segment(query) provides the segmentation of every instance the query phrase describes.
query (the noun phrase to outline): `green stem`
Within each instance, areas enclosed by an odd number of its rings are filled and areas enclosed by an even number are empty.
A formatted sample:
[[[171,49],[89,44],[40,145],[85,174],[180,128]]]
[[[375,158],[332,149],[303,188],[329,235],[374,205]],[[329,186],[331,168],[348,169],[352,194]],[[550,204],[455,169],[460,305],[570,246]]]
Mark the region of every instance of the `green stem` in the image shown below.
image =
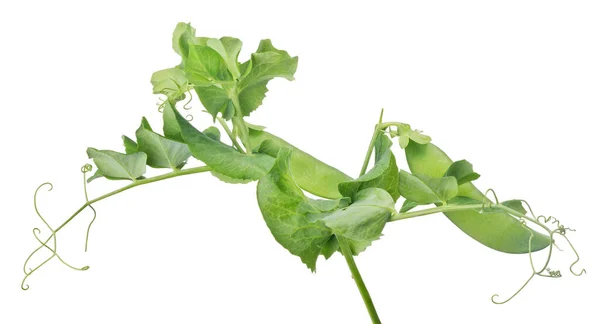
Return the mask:
[[[382,110],[379,123],[375,125],[375,128],[363,163],[359,176],[365,175],[376,141],[377,137],[380,131],[384,130],[391,126],[397,126],[401,124],[397,122],[390,122],[382,123],[381,118],[384,110]]]
[[[200,166],[202,167],[189,168],[191,169],[178,170],[165,174],[153,177],[135,181],[123,187],[91,200],[88,201],[83,205],[70,217],[57,228],[53,231],[53,234],[57,232],[65,226],[82,211],[88,206],[105,199],[127,190],[143,185],[180,176],[210,171],[212,169],[207,166]]]
[[[379,318],[372,300],[364,282],[357,267],[352,254],[349,244],[346,239],[342,236],[336,236],[340,247],[350,270],[353,278],[358,288],[373,324],[382,324]]]
[[[237,148],[241,153],[245,153],[246,151],[241,147],[236,138],[233,134],[229,127],[223,118],[219,117],[217,117],[217,119],[219,122],[221,126],[222,126],[232,142],[232,143],[236,149]]]

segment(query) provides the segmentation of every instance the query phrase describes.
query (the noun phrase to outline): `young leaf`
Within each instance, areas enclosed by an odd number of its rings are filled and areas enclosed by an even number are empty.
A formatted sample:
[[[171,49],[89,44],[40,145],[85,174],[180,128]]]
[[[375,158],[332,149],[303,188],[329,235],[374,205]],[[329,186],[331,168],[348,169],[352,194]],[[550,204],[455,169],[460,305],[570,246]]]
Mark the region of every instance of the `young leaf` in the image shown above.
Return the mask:
[[[422,134],[420,131],[414,130],[407,124],[401,124],[396,127],[398,127],[397,134],[394,134],[399,137],[399,143],[401,148],[404,149],[409,145],[410,140],[420,144],[426,144],[431,141],[431,137]]]
[[[190,45],[199,44],[197,45],[202,45],[206,44],[206,38],[200,38],[195,36],[196,30],[188,23],[183,23],[181,22],[177,24],[175,29],[173,33],[172,42],[172,46],[175,52],[181,56],[184,61],[188,55]]]
[[[130,138],[124,135],[122,137],[125,150],[126,154],[133,154],[138,152],[138,147],[137,143]]]
[[[97,167],[97,175],[94,175],[89,181],[98,177],[103,176],[111,180],[126,179],[134,181],[146,172],[146,154],[142,152],[131,154],[124,154],[107,150],[99,150],[90,147],[87,150],[88,157],[93,160]]]
[[[316,262],[324,247],[332,235],[332,231],[324,225],[322,221],[309,222],[304,214],[299,211],[299,206],[308,202],[301,189],[294,182],[290,172],[289,163],[291,148],[282,148],[279,152],[273,167],[267,175],[259,180],[257,187],[257,197],[259,206],[264,219],[271,232],[277,241],[292,254],[300,257],[303,263],[314,272],[316,268]]]
[[[527,214],[527,210],[524,208],[523,203],[521,200],[509,200],[501,203],[501,204],[525,215]]]
[[[216,141],[220,141],[220,134],[221,136],[219,129],[213,126],[210,126],[203,131],[204,134],[210,138]]]
[[[418,203],[411,201],[407,199],[407,200],[404,201],[402,206],[399,212],[401,213],[405,213],[420,205]]]
[[[387,191],[379,188],[367,188],[357,193],[353,204],[345,208],[338,209],[334,211],[322,220],[333,232],[337,237],[342,236],[347,239],[354,255],[357,255],[368,247],[375,240],[379,239],[381,233],[391,214],[395,212],[394,200]]]
[[[472,164],[465,160],[461,160],[452,163],[443,176],[452,176],[456,178],[458,185],[476,180],[481,176],[478,173],[474,172]]]
[[[147,120],[144,117],[140,126],[136,132],[136,136],[138,141],[138,150],[147,154],[147,164],[154,168],[163,168],[180,169],[191,155],[187,145],[164,137],[152,131],[152,130]]]
[[[380,188],[386,190],[392,197],[394,201],[398,199],[400,195],[399,186],[398,168],[397,167],[395,157],[390,149],[392,144],[390,139],[384,134],[379,134],[376,140],[375,149],[375,164],[373,168],[360,177],[354,180],[340,183],[338,188],[342,196],[352,198],[358,192],[363,189],[370,188]]]
[[[188,81],[183,70],[178,67],[170,68],[154,72],[151,78],[151,83],[153,86],[153,94],[164,94],[170,99],[177,101],[183,99],[187,90],[189,89]]]
[[[174,115],[180,130],[182,138],[195,158],[203,162],[217,172],[234,179],[241,180],[258,180],[270,170],[274,162],[274,158],[268,155],[260,154],[246,155],[223,143],[215,140],[194,128],[187,120],[176,111],[173,107],[165,107],[165,111],[170,108]]]

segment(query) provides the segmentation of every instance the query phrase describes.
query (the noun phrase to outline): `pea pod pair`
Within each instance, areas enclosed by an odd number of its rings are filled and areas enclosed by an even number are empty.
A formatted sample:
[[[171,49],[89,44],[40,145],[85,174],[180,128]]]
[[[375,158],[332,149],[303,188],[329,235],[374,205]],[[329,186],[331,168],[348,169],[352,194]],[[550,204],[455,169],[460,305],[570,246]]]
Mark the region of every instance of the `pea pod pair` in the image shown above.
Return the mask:
[[[529,253],[530,230],[522,226],[519,220],[503,211],[499,211],[480,213],[479,209],[444,213],[454,224],[471,237],[486,246],[498,251],[509,253]],[[290,163],[290,167],[295,180],[301,188],[318,196],[334,199],[341,196],[338,190],[338,184],[352,179],[340,171],[316,159],[310,155],[300,150],[278,137],[262,130],[251,129],[250,134],[251,143],[254,149],[275,157],[280,148],[285,146],[293,148]],[[431,177],[442,177],[453,161],[440,149],[432,144],[419,144],[411,140],[405,150],[406,158],[411,172],[427,175]],[[459,191],[458,195],[482,202],[490,202],[472,183],[468,182],[459,186]],[[548,246],[551,242],[549,237],[534,231],[531,241],[531,251],[538,251]]]

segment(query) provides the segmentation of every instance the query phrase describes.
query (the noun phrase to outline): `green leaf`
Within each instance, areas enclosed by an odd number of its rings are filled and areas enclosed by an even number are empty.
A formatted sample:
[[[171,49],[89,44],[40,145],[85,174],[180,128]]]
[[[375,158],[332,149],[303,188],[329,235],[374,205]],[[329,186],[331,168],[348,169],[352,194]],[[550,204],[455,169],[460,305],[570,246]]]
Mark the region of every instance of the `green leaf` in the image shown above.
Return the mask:
[[[152,130],[146,118],[143,118],[140,126],[136,132],[136,136],[138,141],[138,150],[147,154],[147,164],[154,168],[163,168],[180,169],[191,155],[187,145],[164,137],[152,131]]]
[[[238,99],[240,104],[240,108],[244,116],[248,116],[251,112],[257,109],[262,103],[268,91],[267,84],[269,80],[265,81],[253,83],[247,86],[240,91],[238,95]]]
[[[457,196],[448,201],[449,206],[450,205],[474,205],[478,204],[482,207],[484,207],[481,201],[469,197],[461,196]]]
[[[405,171],[400,169],[399,174],[399,191],[402,196],[408,200],[421,204],[441,203],[442,201],[438,195],[424,182],[420,178]]]
[[[379,239],[381,233],[391,214],[395,212],[394,200],[387,191],[377,188],[368,188],[357,193],[354,203],[347,207],[335,210],[322,220],[330,228],[337,237],[342,236],[347,239],[354,255],[357,255],[368,247],[375,240]]]
[[[431,137],[422,134],[421,131],[413,130],[410,125],[401,123],[402,124],[397,125],[397,132],[395,135],[399,137],[399,143],[401,148],[404,149],[409,145],[410,140],[420,144],[426,144],[431,141]]]
[[[219,53],[208,46],[202,45],[190,45],[189,52],[185,66],[185,73],[189,81],[196,87],[208,86],[221,83],[221,81],[231,81],[233,80],[232,76],[227,67],[227,65]]]
[[[420,205],[418,203],[411,201],[407,199],[407,200],[404,201],[402,206],[399,212],[401,213],[405,213]]]
[[[217,141],[196,129],[172,107],[169,107],[174,114],[183,139],[193,156],[204,163],[215,171],[231,178],[239,180],[258,180],[270,170],[274,162],[274,158],[268,155],[260,154],[247,155],[239,152],[233,148],[219,141]]]
[[[210,85],[212,86],[206,86],[194,87],[195,90],[199,98],[203,105],[206,109],[213,117],[214,120],[217,117],[218,113],[222,113],[223,117],[227,120],[231,119],[233,117],[235,110],[233,103],[228,94],[222,87],[216,86]]]
[[[99,150],[90,147],[87,150],[88,157],[93,160],[96,165],[98,170],[97,172],[98,176],[94,175],[89,181],[96,178],[101,175],[111,180],[124,179],[132,180],[133,181],[142,176],[146,171],[146,161],[147,157],[145,153],[141,152],[130,154],[125,154],[107,150]]]
[[[161,70],[154,73],[151,78],[151,83],[153,86],[153,94],[165,94],[168,98],[176,101],[184,99],[185,93],[189,88],[188,81],[183,70],[177,67]]]
[[[316,260],[330,239],[333,232],[320,221],[309,222],[306,216],[298,210],[301,205],[306,204],[308,200],[292,178],[289,167],[289,161],[292,149],[282,148],[279,152],[273,167],[267,175],[259,180],[257,187],[257,197],[259,206],[264,219],[271,232],[277,241],[292,254],[300,257],[303,263],[314,272],[316,268]]]
[[[521,213],[521,214],[525,215],[527,214],[527,210],[524,208],[523,203],[521,200],[509,200],[501,203],[501,204],[514,210]]]
[[[281,77],[291,81],[295,78],[293,76],[297,69],[298,57],[291,57],[286,51],[280,50],[274,47],[270,40],[262,40],[256,52],[251,55],[251,62],[242,64],[243,78],[242,76],[237,88],[239,96],[240,109],[243,115],[247,116],[261,104],[268,90],[266,83],[276,77]]]
[[[130,138],[124,135],[122,137],[125,150],[126,154],[133,154],[138,152],[138,147],[137,143]]]
[[[203,131],[204,134],[210,138],[216,141],[220,141],[220,137],[221,135],[219,129],[213,126],[210,126]]]
[[[441,202],[446,202],[453,198],[457,196],[458,192],[458,185],[455,177],[450,177],[434,178],[427,175],[419,174],[415,174],[415,176],[425,183],[428,187],[432,189],[434,193],[438,196]]]
[[[242,46],[242,43],[239,39],[230,37],[223,37],[220,39],[216,39],[214,38],[208,39],[206,44],[218,53],[222,57],[225,62],[227,66],[229,71],[234,78],[239,78],[240,72],[238,66],[238,56]]]
[[[390,149],[392,144],[390,139],[384,134],[379,134],[376,140],[375,149],[375,164],[371,170],[354,180],[340,183],[338,186],[339,191],[343,196],[352,198],[358,192],[367,188],[380,188],[386,190],[396,202],[400,195],[398,170],[395,158]]]
[[[196,30],[188,23],[183,23],[181,22],[177,24],[175,29],[173,33],[172,42],[172,46],[175,52],[181,56],[184,60],[188,55],[190,45],[196,44],[201,45],[206,44],[206,38],[200,38],[195,36]]]
[[[453,162],[443,176],[452,176],[456,178],[458,185],[476,180],[481,176],[474,172],[472,164],[465,160],[461,160],[459,161]]]
[[[163,132],[166,138],[180,142],[183,142],[183,138],[181,135],[181,131],[175,115],[175,109],[168,100],[165,104],[163,111]]]

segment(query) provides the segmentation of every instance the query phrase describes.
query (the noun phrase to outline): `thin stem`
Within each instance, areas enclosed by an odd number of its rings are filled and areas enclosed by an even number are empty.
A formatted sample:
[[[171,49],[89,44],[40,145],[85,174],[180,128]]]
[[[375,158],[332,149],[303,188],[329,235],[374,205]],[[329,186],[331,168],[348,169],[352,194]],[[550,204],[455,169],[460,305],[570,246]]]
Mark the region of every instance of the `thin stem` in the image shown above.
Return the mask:
[[[469,205],[450,205],[431,208],[410,212],[401,213],[397,213],[391,216],[390,221],[394,221],[406,219],[438,213],[442,213],[449,212],[467,210],[480,209],[482,206],[482,204],[471,204]]]
[[[375,125],[374,131],[367,151],[359,176],[365,175],[376,141],[377,137],[380,131],[384,130],[391,126],[397,126],[401,124],[397,122],[390,122],[382,123],[383,108],[380,115],[379,123]]]
[[[395,213],[391,215],[389,222],[394,221],[406,219],[438,213],[442,213],[466,210],[481,209],[484,207],[483,204],[471,204],[467,205],[449,205],[425,209],[417,211],[401,213]],[[499,209],[504,211],[516,217],[522,218],[530,221],[543,228],[549,232],[553,232],[549,228],[535,219],[530,217],[502,204],[489,204],[485,203],[485,208],[495,209]]]
[[[165,174],[153,177],[140,180],[137,180],[130,184],[118,189],[96,198],[88,201],[83,205],[70,217],[57,228],[53,232],[53,234],[57,232],[70,222],[74,218],[82,211],[88,206],[105,199],[127,190],[143,185],[180,176],[204,172],[212,170],[207,166],[200,166],[202,167],[189,168],[191,169],[178,170]]]
[[[367,309],[373,324],[382,324],[379,318],[372,300],[364,282],[357,267],[352,254],[349,244],[346,239],[342,236],[336,236],[341,249],[345,259],[351,272],[353,278],[360,292],[362,298]]]
[[[245,150],[241,147],[236,138],[233,134],[231,130],[224,119],[220,117],[216,117],[219,122],[221,126],[222,126],[232,142],[232,143],[240,152],[245,153]]]
[[[365,174],[374,148],[379,131],[381,130],[380,123],[378,123],[375,127],[369,146],[366,155],[360,172],[359,177]]]

